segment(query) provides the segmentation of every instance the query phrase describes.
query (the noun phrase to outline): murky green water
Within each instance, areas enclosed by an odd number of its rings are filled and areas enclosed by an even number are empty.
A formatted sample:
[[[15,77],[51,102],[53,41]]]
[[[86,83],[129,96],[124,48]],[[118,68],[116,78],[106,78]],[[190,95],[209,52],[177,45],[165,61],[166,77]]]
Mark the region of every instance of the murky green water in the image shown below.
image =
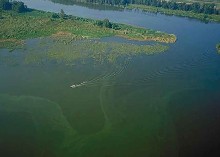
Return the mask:
[[[169,45],[170,49],[164,53],[149,55],[122,56],[112,62],[104,59],[95,60],[91,57],[65,61],[53,58],[44,58],[45,45],[35,47],[39,39],[27,40],[27,48],[10,52],[4,49],[0,50],[0,156],[67,157],[71,156],[88,157],[121,157],[125,156],[136,157],[156,157],[163,156],[167,157],[212,156],[219,154],[220,132],[219,122],[220,108],[220,56],[216,53],[215,44],[220,41],[220,25],[213,23],[205,24],[196,20],[130,11],[103,11],[74,6],[81,11],[80,16],[100,18],[107,17],[112,21],[133,24],[177,34],[178,40],[175,44]],[[55,4],[45,1],[38,3],[29,0],[28,5],[38,8],[42,6],[48,7],[54,11],[59,11],[62,7],[66,13],[72,14],[70,6]],[[153,44],[149,42],[135,42],[113,37],[101,39],[105,42],[125,43],[132,42],[136,44]],[[24,60],[34,53],[43,57],[31,60]],[[70,88],[71,85],[81,85],[75,88]]]

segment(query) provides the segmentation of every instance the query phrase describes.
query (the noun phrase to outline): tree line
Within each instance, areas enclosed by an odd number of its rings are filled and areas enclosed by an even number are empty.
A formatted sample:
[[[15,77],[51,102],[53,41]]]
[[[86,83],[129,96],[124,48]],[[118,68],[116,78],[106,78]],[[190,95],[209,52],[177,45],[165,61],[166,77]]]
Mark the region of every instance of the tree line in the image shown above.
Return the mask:
[[[157,7],[161,7],[167,9],[175,10],[192,11],[196,13],[215,14],[220,14],[220,10],[217,9],[215,4],[213,3],[203,3],[203,4],[196,2],[191,3],[179,2],[170,1],[162,0],[52,0],[52,1],[62,3],[69,2],[73,2],[92,3],[100,4],[119,5],[123,5],[125,6],[129,4],[139,4],[144,5]]]
[[[94,21],[93,24],[98,26],[101,27],[111,28],[115,30],[117,30],[121,29],[120,25],[119,25],[115,23],[110,22],[109,19],[105,18],[107,19],[101,20],[92,20]],[[63,9],[61,9],[60,13],[53,13],[51,17],[53,19],[59,19],[57,18],[66,19],[71,19],[84,20],[88,20],[83,18],[77,17],[75,17],[71,15],[66,15]]]
[[[197,2],[193,3],[178,2],[159,0],[129,0],[133,2],[131,3],[139,4],[143,4],[149,6],[161,7],[167,9],[175,10],[192,11],[196,13],[214,14],[218,14],[220,13],[218,9],[217,11],[216,5],[213,3],[206,3],[202,4]],[[124,0],[126,1],[128,0]]]
[[[14,1],[4,0],[0,0],[0,10],[12,10],[19,13],[26,12],[28,10],[26,4],[25,6],[23,2]]]

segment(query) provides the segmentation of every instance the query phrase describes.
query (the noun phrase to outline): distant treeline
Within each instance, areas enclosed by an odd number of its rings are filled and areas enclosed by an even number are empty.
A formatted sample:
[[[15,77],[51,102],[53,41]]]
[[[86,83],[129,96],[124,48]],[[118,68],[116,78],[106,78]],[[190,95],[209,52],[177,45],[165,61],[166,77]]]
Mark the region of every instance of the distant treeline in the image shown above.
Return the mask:
[[[218,11],[215,4],[213,3],[204,3],[202,4],[197,2],[193,3],[178,2],[161,0],[52,0],[52,1],[60,3],[73,2],[92,3],[102,4],[117,5],[121,5],[136,4],[140,4],[149,6],[160,7],[167,9],[175,10],[192,11],[196,13],[215,14],[220,14],[220,13],[219,9]]]
[[[4,0],[0,0],[0,10],[11,10],[15,11],[19,13],[26,12],[28,10],[26,4],[25,6],[23,2],[14,1]]]

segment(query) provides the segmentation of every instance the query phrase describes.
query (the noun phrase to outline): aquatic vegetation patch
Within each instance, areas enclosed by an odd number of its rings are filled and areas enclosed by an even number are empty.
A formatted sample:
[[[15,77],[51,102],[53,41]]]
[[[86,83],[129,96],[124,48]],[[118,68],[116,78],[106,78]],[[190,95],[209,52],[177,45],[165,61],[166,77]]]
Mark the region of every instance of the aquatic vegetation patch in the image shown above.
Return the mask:
[[[13,156],[19,155],[24,156],[29,155],[34,156],[42,156],[42,152],[49,154],[54,154],[54,151],[59,152],[64,141],[66,135],[70,129],[69,125],[62,113],[61,109],[58,104],[46,99],[37,97],[29,96],[20,96],[0,95],[0,108],[1,118],[0,122],[3,127],[0,132],[1,142],[4,142],[4,146],[5,148],[4,152]],[[11,148],[15,145],[16,145],[16,148]],[[10,151],[12,149],[15,151]]]
[[[59,42],[55,44],[51,44],[49,47],[45,48],[40,48],[40,52],[38,47],[34,50],[28,52],[25,59],[25,63],[29,64],[30,63],[40,63],[46,60],[53,60],[57,62],[61,62],[67,64],[72,64],[76,61],[78,60],[82,60],[91,59],[98,62],[110,62],[112,63],[116,61],[120,58],[123,57],[134,56],[143,54],[144,55],[151,55],[156,53],[160,53],[165,51],[169,48],[168,47],[160,44],[148,45],[138,45],[125,43],[107,42],[103,42],[95,40],[85,40],[81,41],[76,41],[66,45],[65,43]]]
[[[6,48],[10,50],[19,49],[17,48],[22,48],[24,45],[24,41],[23,40],[11,39],[0,39],[0,48]]]
[[[71,156],[104,156],[108,151],[114,156],[135,156],[136,153],[151,155],[158,157],[165,146],[164,142],[168,140],[172,142],[172,149],[174,144],[170,121],[166,114],[166,109],[155,103],[151,105],[145,102],[137,102],[135,98],[141,98],[146,97],[146,91],[144,90],[139,91],[135,90],[129,94],[123,90],[129,90],[129,88],[119,90],[115,88],[108,88],[103,86],[100,90],[100,97],[89,102],[80,100],[76,101],[72,98],[83,98],[88,100],[91,95],[88,94],[88,89],[85,89],[85,93],[82,97],[82,93],[75,91],[74,94],[67,95],[72,103],[67,106],[63,104],[58,105],[58,104],[47,99],[29,96],[20,96],[0,95],[0,109],[2,122],[6,119],[8,123],[4,123],[4,127],[0,135],[6,141],[10,144],[16,144],[19,150],[20,146],[16,141],[9,138],[14,134],[19,135],[14,138],[27,147],[26,152],[34,154],[31,156],[43,156],[42,152],[56,156],[62,156],[66,157]],[[95,118],[88,116],[98,112],[101,110],[95,107],[100,104],[103,108],[103,112],[107,113],[109,126],[102,129],[94,133],[82,134],[83,130],[91,131],[89,125],[95,122]],[[66,118],[66,111],[73,115],[70,120],[78,122],[74,125],[80,124],[84,127],[76,131],[74,128]],[[90,124],[88,122],[84,122],[87,117],[92,119]],[[11,145],[5,146],[9,152],[12,148]],[[127,101],[135,102],[136,105],[129,105]],[[38,152],[34,152],[29,148],[33,146]],[[115,100],[115,90],[118,95]],[[159,110],[155,111],[156,106]],[[28,142],[32,142],[31,146]],[[137,145],[140,149],[136,149]],[[104,118],[100,116],[97,118]],[[14,157],[13,151],[11,152]],[[161,134],[161,128],[163,132]],[[4,132],[10,132],[7,134]]]

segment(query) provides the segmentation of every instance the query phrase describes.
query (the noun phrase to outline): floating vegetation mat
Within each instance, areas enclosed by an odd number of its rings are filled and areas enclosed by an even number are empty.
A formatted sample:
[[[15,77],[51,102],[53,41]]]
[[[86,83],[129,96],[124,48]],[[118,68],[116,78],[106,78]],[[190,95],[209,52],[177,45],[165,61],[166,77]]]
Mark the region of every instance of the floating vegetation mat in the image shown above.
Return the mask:
[[[104,42],[97,40],[85,40],[81,41],[75,41],[70,44],[66,44],[61,42],[56,42],[52,41],[52,43],[48,44],[41,44],[35,45],[40,48],[33,48],[31,51],[27,49],[27,54],[25,57],[25,64],[36,63],[42,63],[46,61],[55,61],[60,63],[64,63],[68,65],[72,65],[76,61],[84,61],[88,59],[99,62],[113,62],[117,61],[120,57],[130,57],[142,54],[146,55],[150,55],[163,52],[167,50],[168,46],[158,44],[148,45],[139,45],[127,43]]]

